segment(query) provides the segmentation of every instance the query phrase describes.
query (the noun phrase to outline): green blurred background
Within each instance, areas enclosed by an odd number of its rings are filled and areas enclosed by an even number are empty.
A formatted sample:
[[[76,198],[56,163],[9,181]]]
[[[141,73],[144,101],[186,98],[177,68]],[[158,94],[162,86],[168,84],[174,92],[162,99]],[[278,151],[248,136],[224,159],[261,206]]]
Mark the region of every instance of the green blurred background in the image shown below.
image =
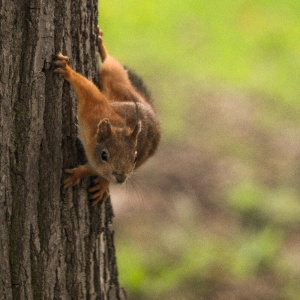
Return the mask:
[[[127,1],[101,0],[99,20],[107,47],[114,56],[141,75],[151,90],[161,119],[163,137],[159,151],[125,186],[112,188],[112,198],[115,214],[116,243],[120,282],[132,300],[231,299],[300,299],[300,86],[300,0],[235,1],[171,0]]]

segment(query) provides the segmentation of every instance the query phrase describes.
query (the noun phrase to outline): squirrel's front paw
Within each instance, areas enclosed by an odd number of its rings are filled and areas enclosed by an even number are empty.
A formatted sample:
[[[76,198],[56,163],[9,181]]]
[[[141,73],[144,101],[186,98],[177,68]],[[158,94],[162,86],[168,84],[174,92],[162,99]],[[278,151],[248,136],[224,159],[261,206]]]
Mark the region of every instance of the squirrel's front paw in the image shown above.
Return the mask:
[[[61,52],[59,52],[56,57],[58,59],[53,63],[58,67],[54,69],[54,72],[64,74],[62,75],[66,75],[68,63],[69,63],[69,58],[68,56],[64,56]]]
[[[92,199],[92,206],[96,206],[101,200],[101,202],[107,200],[109,196],[109,189],[108,191],[109,182],[101,177],[98,177],[93,181],[95,185],[91,188],[89,190],[90,193],[94,193],[89,197]]]
[[[63,183],[64,185],[64,189],[66,189],[71,186],[76,185],[79,183],[81,178],[83,177],[82,172],[80,167],[76,168],[70,169],[64,169],[65,173],[71,174],[65,179],[64,179]]]

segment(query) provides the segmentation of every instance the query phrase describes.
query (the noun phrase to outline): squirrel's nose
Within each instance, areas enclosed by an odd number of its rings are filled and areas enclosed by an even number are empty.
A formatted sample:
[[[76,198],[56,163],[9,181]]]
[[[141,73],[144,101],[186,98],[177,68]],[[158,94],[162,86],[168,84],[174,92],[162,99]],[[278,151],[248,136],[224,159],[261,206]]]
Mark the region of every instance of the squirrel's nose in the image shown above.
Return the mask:
[[[122,183],[126,180],[126,176],[123,174],[115,172],[112,173],[112,174],[116,179],[116,180],[118,183]]]

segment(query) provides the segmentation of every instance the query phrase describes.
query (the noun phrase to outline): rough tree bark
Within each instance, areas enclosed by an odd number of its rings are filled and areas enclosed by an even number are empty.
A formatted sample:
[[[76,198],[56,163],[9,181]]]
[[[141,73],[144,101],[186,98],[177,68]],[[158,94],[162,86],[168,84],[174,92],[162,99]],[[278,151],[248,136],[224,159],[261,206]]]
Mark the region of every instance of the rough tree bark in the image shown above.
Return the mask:
[[[76,149],[76,98],[69,85],[51,69],[52,55],[60,50],[71,57],[71,64],[75,69],[94,81],[98,81],[97,66],[97,0],[1,0],[0,5],[0,299],[125,299],[124,292],[119,288],[113,240],[112,221],[112,211],[110,201],[95,207],[89,206],[87,191],[88,181],[84,181],[79,187],[65,191],[61,187],[64,168],[77,165],[80,151]]]

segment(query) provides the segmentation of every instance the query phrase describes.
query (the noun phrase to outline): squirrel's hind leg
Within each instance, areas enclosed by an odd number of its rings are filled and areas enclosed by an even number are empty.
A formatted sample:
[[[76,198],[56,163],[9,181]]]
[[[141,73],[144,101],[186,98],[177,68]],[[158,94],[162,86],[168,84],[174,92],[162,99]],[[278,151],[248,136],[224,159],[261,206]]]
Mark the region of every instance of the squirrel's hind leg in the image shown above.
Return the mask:
[[[108,52],[104,44],[103,37],[103,32],[99,27],[98,29],[98,42],[99,50],[102,63],[107,57],[108,55]]]

